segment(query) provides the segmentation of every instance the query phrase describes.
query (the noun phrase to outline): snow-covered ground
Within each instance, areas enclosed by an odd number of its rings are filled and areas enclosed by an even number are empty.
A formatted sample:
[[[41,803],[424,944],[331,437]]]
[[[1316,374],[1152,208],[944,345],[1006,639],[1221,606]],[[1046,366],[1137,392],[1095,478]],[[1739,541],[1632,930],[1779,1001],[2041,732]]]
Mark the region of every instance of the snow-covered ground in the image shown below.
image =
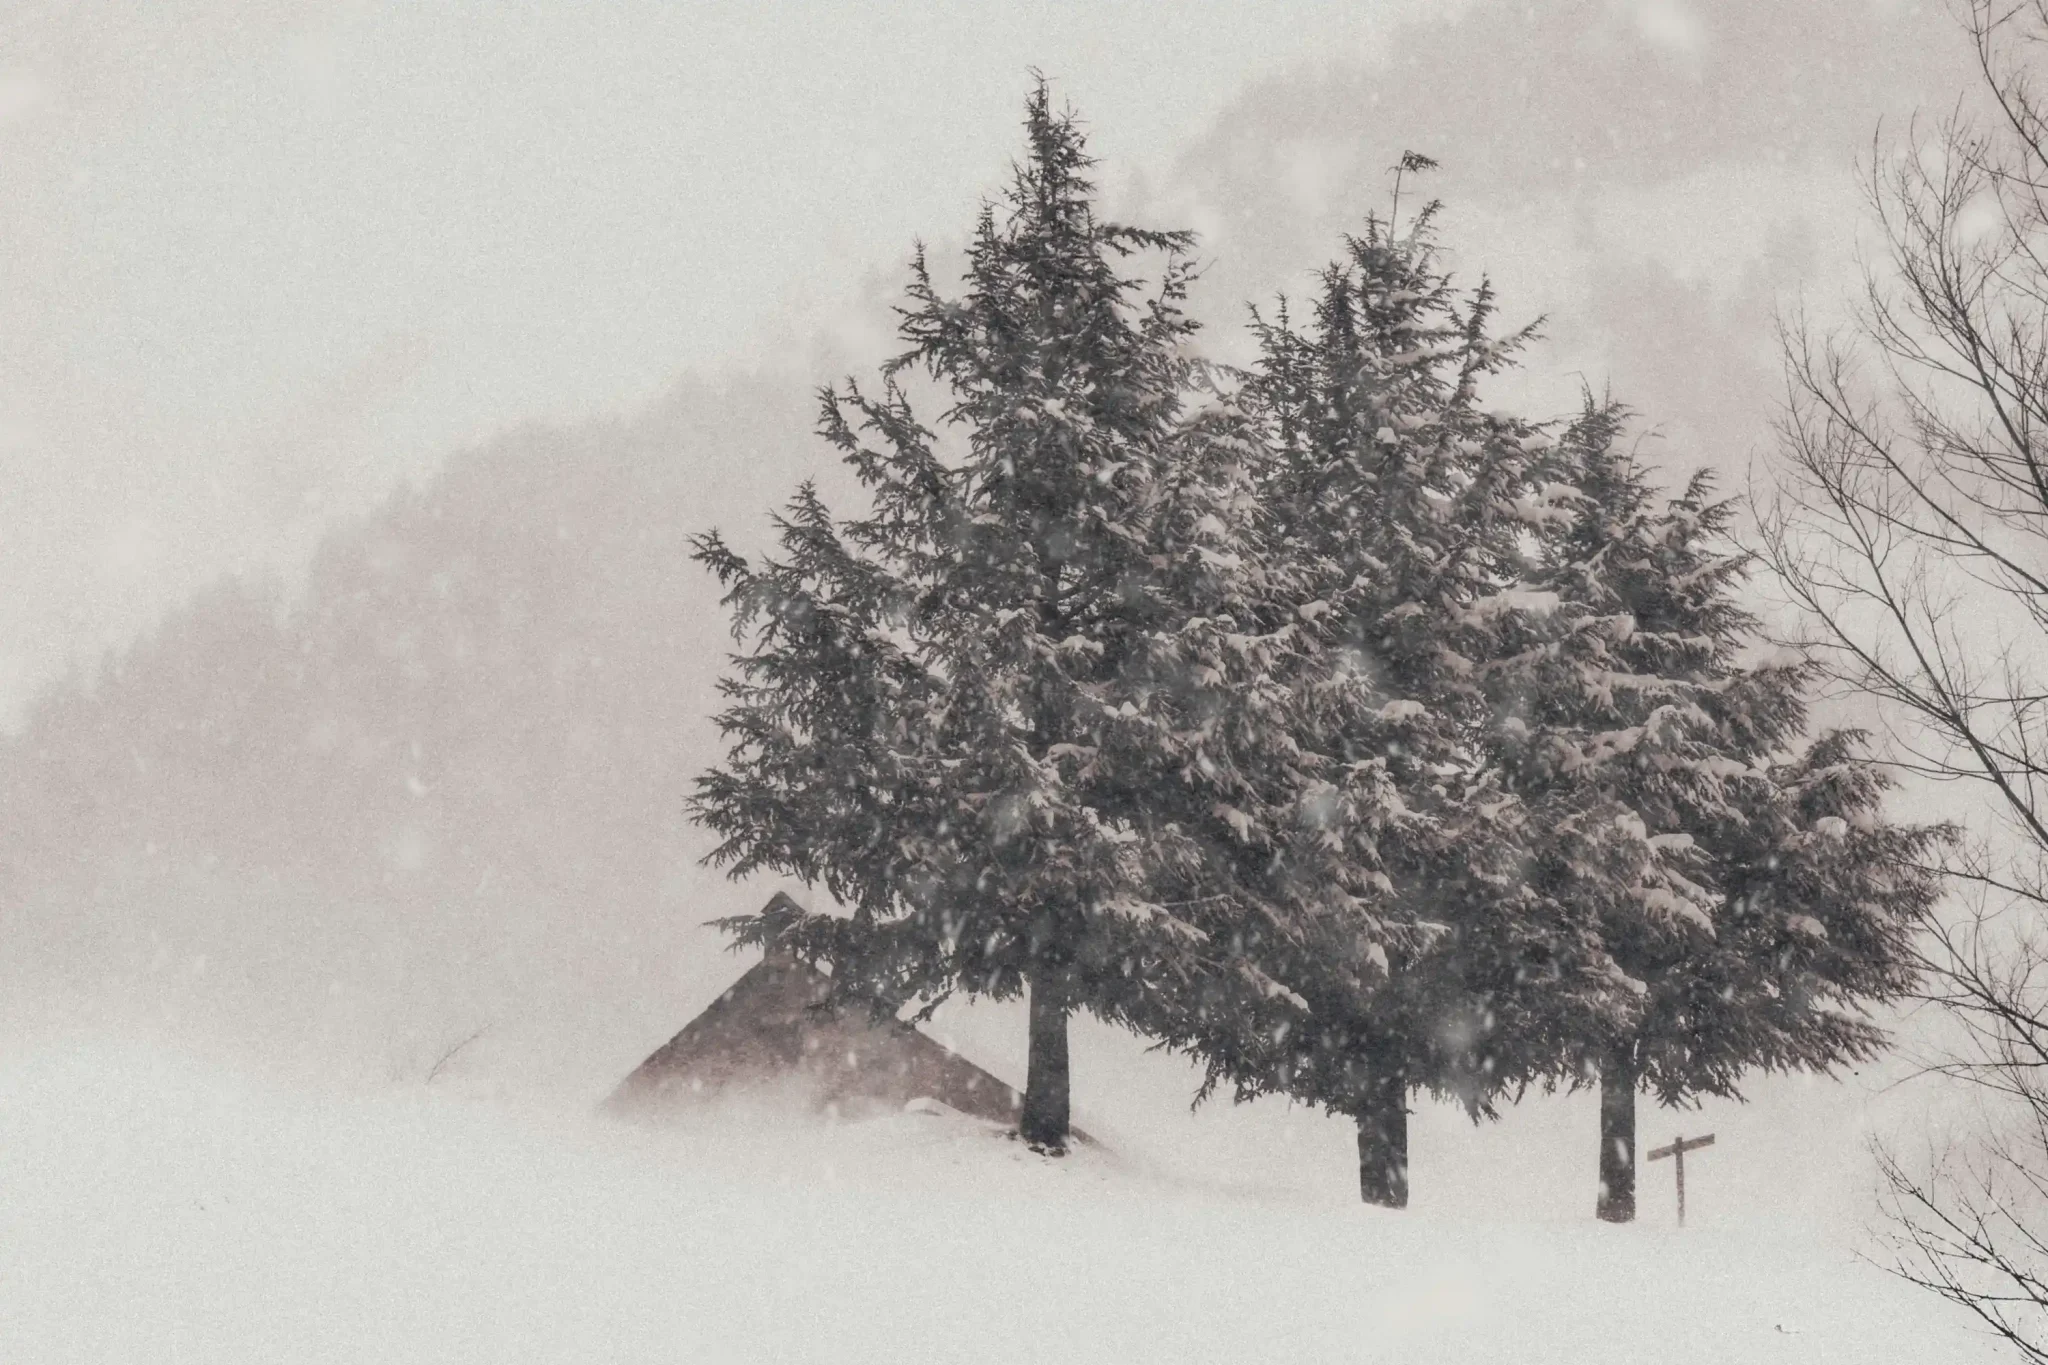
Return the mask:
[[[828,1128],[799,1124],[771,1102],[656,1133],[406,1088],[286,1086],[272,1074],[199,1061],[191,1049],[70,1040],[0,1056],[0,1354],[8,1362],[253,1362],[1102,1361],[1695,1362],[1968,1362],[1998,1358],[1957,1313],[1854,1259],[1849,1238],[1796,1217],[1703,1218],[1682,1232],[1660,1217],[1619,1229],[1572,1217],[1437,1198],[1400,1215],[1306,1194],[1237,1170],[1200,1182],[1128,1154],[1086,1150],[1054,1163],[966,1119],[926,1113]]]

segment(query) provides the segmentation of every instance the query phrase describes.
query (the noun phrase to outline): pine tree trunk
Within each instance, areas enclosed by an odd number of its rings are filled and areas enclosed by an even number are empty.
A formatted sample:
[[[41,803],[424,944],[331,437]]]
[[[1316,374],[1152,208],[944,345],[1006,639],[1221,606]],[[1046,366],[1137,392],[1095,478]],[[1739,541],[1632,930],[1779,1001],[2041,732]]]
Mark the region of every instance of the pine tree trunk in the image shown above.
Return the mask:
[[[1069,1129],[1070,1095],[1068,1036],[1068,1004],[1063,986],[1054,973],[1044,969],[1034,969],[1029,982],[1029,1047],[1026,1085],[1018,1127],[1019,1135],[1032,1146],[1056,1153],[1064,1152]]]
[[[1405,1208],[1408,1201],[1408,1135],[1405,1075],[1398,1072],[1390,1074],[1369,1093],[1357,1119],[1361,1198],[1367,1203],[1393,1208]]]
[[[1636,1164],[1635,1103],[1638,1078],[1632,1043],[1616,1049],[1600,1061],[1600,1120],[1599,1195],[1595,1213],[1600,1220],[1617,1223],[1631,1222],[1635,1218]]]

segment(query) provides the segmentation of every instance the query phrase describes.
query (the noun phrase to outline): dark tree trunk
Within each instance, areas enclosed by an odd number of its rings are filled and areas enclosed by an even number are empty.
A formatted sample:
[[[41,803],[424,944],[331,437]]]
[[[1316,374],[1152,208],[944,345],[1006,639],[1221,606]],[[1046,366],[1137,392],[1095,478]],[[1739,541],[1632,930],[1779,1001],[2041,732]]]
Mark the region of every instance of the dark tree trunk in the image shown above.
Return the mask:
[[[1405,1208],[1408,1202],[1408,1162],[1407,1087],[1404,1074],[1395,1071],[1377,1083],[1369,1093],[1357,1119],[1361,1198],[1367,1203],[1393,1208]]]
[[[1635,1218],[1636,1164],[1635,1101],[1638,1077],[1632,1044],[1617,1048],[1602,1059],[1600,1067],[1600,1131],[1598,1219],[1622,1224]]]
[[[1069,1131],[1070,1097],[1068,1038],[1068,1002],[1061,982],[1053,972],[1036,968],[1029,979],[1029,1046],[1026,1086],[1017,1130],[1027,1143],[1050,1152],[1064,1152]]]

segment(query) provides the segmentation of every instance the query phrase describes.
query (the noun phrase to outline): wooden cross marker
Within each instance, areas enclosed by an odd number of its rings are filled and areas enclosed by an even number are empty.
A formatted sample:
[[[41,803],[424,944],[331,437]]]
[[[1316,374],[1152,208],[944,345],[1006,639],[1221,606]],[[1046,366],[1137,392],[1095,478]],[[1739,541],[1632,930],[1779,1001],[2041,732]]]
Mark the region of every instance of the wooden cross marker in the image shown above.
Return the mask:
[[[1684,1153],[1713,1145],[1715,1139],[1713,1133],[1698,1138],[1688,1139],[1676,1137],[1671,1145],[1651,1150],[1647,1155],[1647,1160],[1653,1161],[1669,1157],[1674,1159],[1676,1177],[1678,1222],[1680,1227],[1684,1225],[1685,1209]]]

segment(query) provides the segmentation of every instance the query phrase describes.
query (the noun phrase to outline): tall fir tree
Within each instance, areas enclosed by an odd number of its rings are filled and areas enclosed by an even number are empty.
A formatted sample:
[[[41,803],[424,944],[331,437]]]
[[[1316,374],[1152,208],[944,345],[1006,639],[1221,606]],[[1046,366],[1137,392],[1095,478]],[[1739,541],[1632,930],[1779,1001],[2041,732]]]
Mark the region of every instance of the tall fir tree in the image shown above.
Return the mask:
[[[1678,497],[1664,500],[1620,443],[1625,411],[1590,401],[1559,449],[1559,483],[1542,498],[1538,582],[1561,603],[1493,680],[1499,716],[1492,732],[1506,780],[1546,836],[1532,846],[1528,877],[1541,896],[1581,910],[1598,939],[1593,959],[1627,989],[1590,1013],[1563,997],[1549,1002],[1560,1079],[1597,1082],[1601,1098],[1598,1217],[1625,1222],[1635,1214],[1635,1096],[1646,1089],[1668,1106],[1735,1095],[1748,1068],[1821,1070],[1873,1055],[1883,1036],[1857,1007],[1896,996],[1911,983],[1909,936],[1938,893],[1923,867],[1942,829],[1888,823],[1880,809],[1888,780],[1851,733],[1825,733],[1795,756],[1806,731],[1811,669],[1800,659],[1756,658],[1757,624],[1736,600],[1747,562],[1726,540],[1732,505],[1712,499],[1709,476],[1697,474]]]
[[[1556,1041],[1524,1026],[1544,1001],[1569,991],[1607,1000],[1616,978],[1592,970],[1580,911],[1534,895],[1521,874],[1527,827],[1516,799],[1501,789],[1482,735],[1493,705],[1483,674],[1522,618],[1551,611],[1552,600],[1527,585],[1522,512],[1554,443],[1529,423],[1481,407],[1480,384],[1509,366],[1530,331],[1493,336],[1491,288],[1458,289],[1437,261],[1430,203],[1401,228],[1375,217],[1324,276],[1309,325],[1298,328],[1286,311],[1256,323],[1262,354],[1246,385],[1274,455],[1261,498],[1304,593],[1294,721],[1298,745],[1345,774],[1357,835],[1325,839],[1320,851],[1358,886],[1348,905],[1316,906],[1278,930],[1229,897],[1206,903],[1197,918],[1212,943],[1245,954],[1288,992],[1253,1010],[1205,1001],[1150,1029],[1207,1061],[1210,1086],[1230,1085],[1241,1098],[1283,1092],[1355,1119],[1365,1201],[1399,1207],[1407,1201],[1407,1101],[1417,1087],[1455,1098],[1484,1115],[1505,1086],[1550,1067]],[[1313,828],[1327,799],[1306,793],[1297,822]],[[1278,875],[1313,865],[1277,849],[1269,866]]]
[[[713,856],[739,877],[766,868],[824,886],[851,916],[775,914],[726,921],[742,941],[776,941],[833,965],[836,992],[885,1011],[951,994],[1029,997],[1029,1058],[1020,1133],[1054,1151],[1069,1131],[1067,1021],[1074,1008],[1134,1022],[1148,997],[1202,987],[1254,1002],[1283,993],[1249,961],[1220,962],[1183,912],[1206,897],[1250,895],[1219,852],[1278,822],[1310,777],[1277,715],[1289,702],[1284,574],[1272,573],[1253,513],[1262,456],[1252,423],[1224,396],[1195,403],[1203,372],[1189,354],[1187,235],[1133,229],[1097,219],[1082,136],[1040,85],[1027,108],[1028,152],[1003,200],[980,216],[960,298],[944,295],[920,252],[901,323],[909,349],[885,373],[878,397],[851,385],[825,395],[822,430],[858,475],[873,505],[843,523],[806,487],[780,522],[782,555],[753,565],[710,534],[697,555],[720,576],[742,642],[719,723],[732,744],[726,762],[700,779],[694,814],[722,838]],[[948,397],[936,427],[919,421],[902,380],[919,370]],[[1126,269],[1144,256],[1161,263],[1152,289]]]

